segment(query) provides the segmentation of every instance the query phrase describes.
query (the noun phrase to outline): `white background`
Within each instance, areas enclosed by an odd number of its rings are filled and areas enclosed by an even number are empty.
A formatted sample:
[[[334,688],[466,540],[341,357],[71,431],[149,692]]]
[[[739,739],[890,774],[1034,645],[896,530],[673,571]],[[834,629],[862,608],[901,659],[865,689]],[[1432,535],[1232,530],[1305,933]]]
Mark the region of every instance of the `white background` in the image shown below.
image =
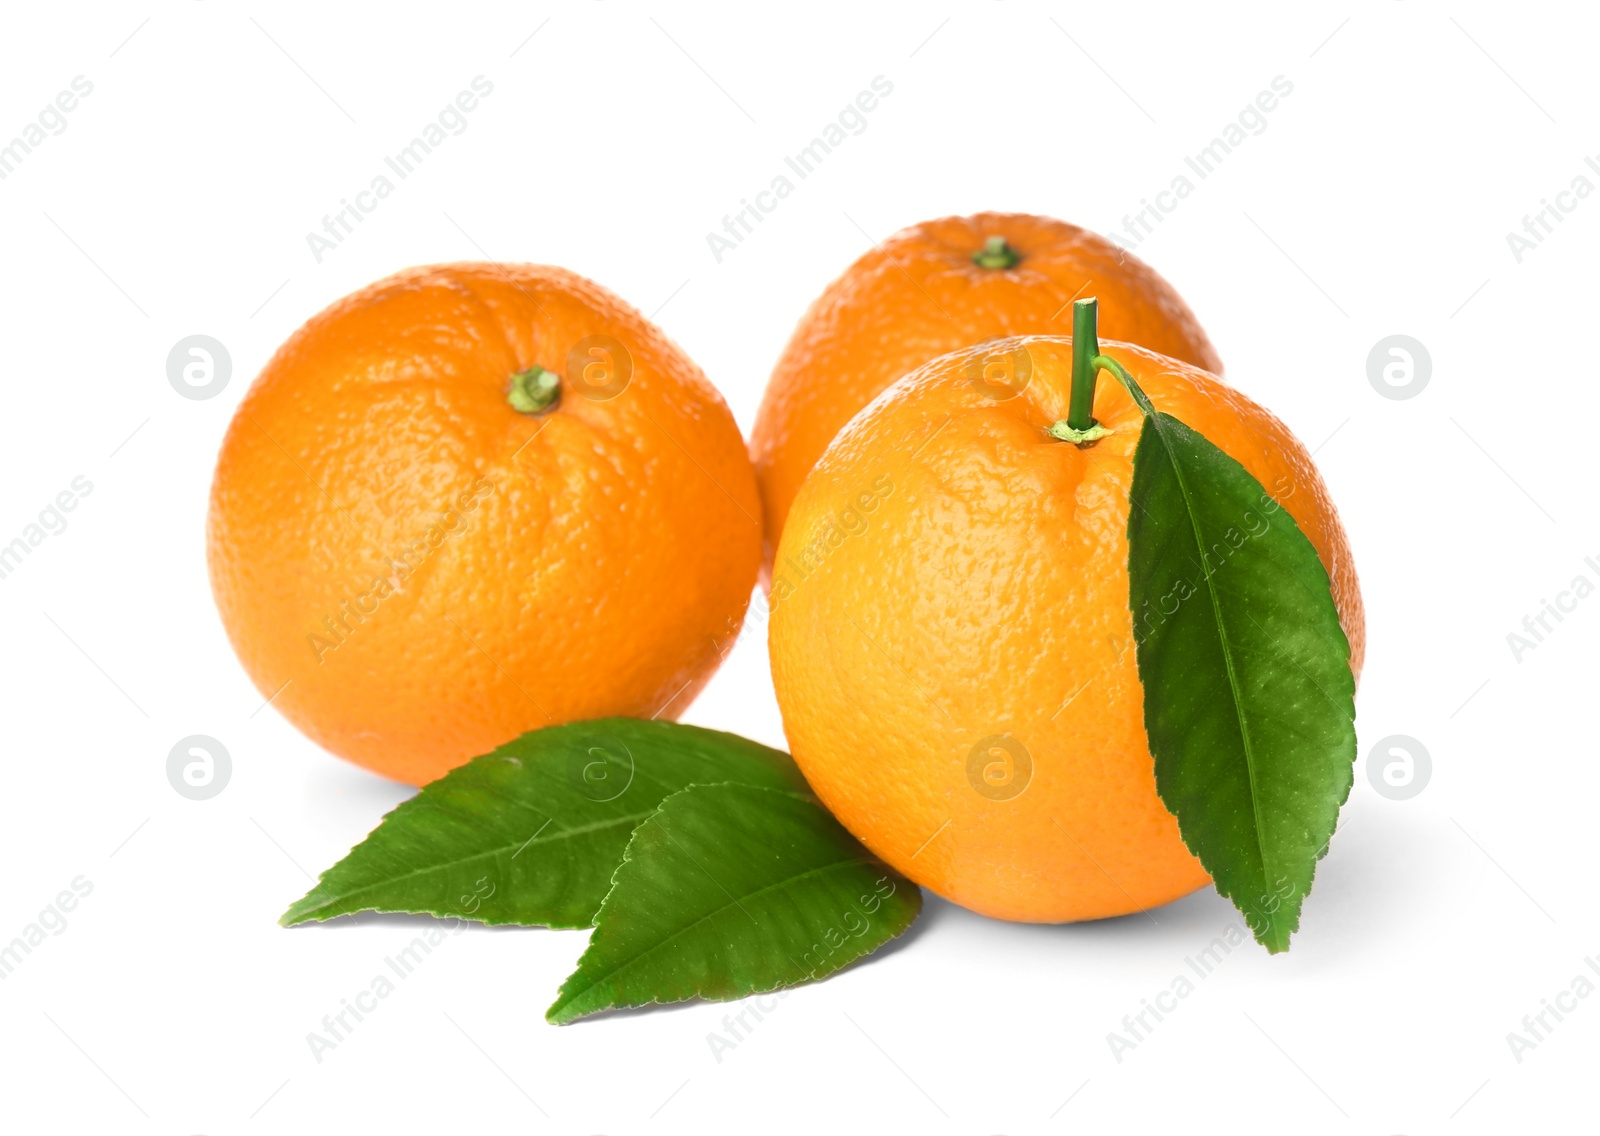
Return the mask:
[[[0,141],[19,131],[80,74],[94,90],[0,185],[2,544],[82,474],[94,490],[0,587],[4,778],[0,798],[0,942],[20,933],[78,875],[94,890],[0,985],[0,1105],[7,1130],[194,1133],[471,1129],[590,1132],[905,1130],[960,1133],[1171,1130],[1420,1133],[1574,1130],[1591,1111],[1600,997],[1587,999],[1518,1063],[1506,1038],[1600,954],[1593,867],[1597,599],[1588,599],[1518,662],[1506,637],[1600,555],[1593,507],[1597,194],[1517,263],[1505,238],[1600,155],[1592,24],[1576,6],[1386,4],[1150,10],[1128,5],[650,7],[606,3],[462,13],[460,5],[11,6],[0,34]],[[1119,1063],[1106,1038],[1236,917],[1209,889],[1153,915],[1048,928],[990,922],[935,899],[906,941],[839,977],[793,993],[720,1063],[706,1042],[731,1007],[700,1004],[550,1028],[541,1013],[584,945],[583,933],[474,929],[453,937],[320,1064],[305,1040],[418,932],[418,921],[376,918],[285,932],[275,917],[407,792],[319,751],[263,704],[234,660],[212,607],[204,563],[203,516],[217,444],[251,377],[297,324],[343,294],[409,264],[484,258],[560,263],[602,282],[655,318],[707,371],[748,431],[770,366],[807,302],[873,240],[927,217],[993,208],[1046,213],[1109,232],[1281,74],[1294,93],[1137,248],[1189,299],[1236,384],[1280,415],[1316,452],[1353,542],[1369,615],[1356,786],[1289,955],[1241,948]],[[305,238],[479,74],[494,93],[343,245],[316,262]],[[705,238],[880,74],[894,93],[743,245],[716,263]],[[759,625],[686,718],[783,745]],[[167,784],[167,751],[190,733],[219,738],[233,755],[232,782],[212,801],[187,801]],[[1370,747],[1391,733],[1416,737],[1433,756],[1433,779],[1410,801],[1385,800],[1367,779]],[[168,385],[167,352],[194,332],[226,344],[234,375],[217,398],[189,401]],[[1383,398],[1368,381],[1368,351],[1395,332],[1425,344],[1433,377],[1414,399]]]

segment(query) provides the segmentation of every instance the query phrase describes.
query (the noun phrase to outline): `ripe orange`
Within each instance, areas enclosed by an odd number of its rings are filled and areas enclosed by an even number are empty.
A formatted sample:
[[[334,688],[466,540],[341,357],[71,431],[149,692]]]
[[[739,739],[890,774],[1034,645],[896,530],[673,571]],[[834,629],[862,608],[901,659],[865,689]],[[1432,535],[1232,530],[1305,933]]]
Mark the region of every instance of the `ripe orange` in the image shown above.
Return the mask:
[[[1101,338],[1129,341],[1220,375],[1221,363],[1195,317],[1176,291],[1148,265],[1100,236],[1058,220],[1024,214],[986,213],[926,222],[900,231],[860,258],[823,292],[799,323],[772,374],[750,439],[765,515],[765,566],[767,570],[799,485],[835,435],[864,406],[897,379],[936,356],[998,337],[1071,332],[1071,300],[1092,294],[1102,300]]]
[[[896,869],[942,896],[986,915],[1024,921],[1068,921],[1124,914],[1170,901],[1208,882],[1158,795],[1146,737],[1129,602],[1127,529],[1133,455],[1143,418],[1120,384],[1102,372],[1093,414],[1112,434],[1084,448],[1053,439],[1046,430],[1069,412],[1071,339],[1024,337],[944,356],[910,374],[855,418],[829,447],[796,497],[772,573],[770,643],[774,681],[792,754],[818,795],[848,829]],[[1188,424],[1243,464],[1292,515],[1324,561],[1358,676],[1365,647],[1363,610],[1350,550],[1332,501],[1306,450],[1278,419],[1208,373],[1138,347],[1101,340],[1102,350],[1126,366],[1157,407]],[[973,365],[994,350],[1008,355],[1032,380],[1019,391],[973,382]]]
[[[740,433],[722,398],[685,354],[640,314],[601,287],[564,269],[532,265],[456,264],[408,270],[348,296],[311,319],[278,350],[244,398],[223,442],[211,494],[207,550],[215,599],[233,646],[257,688],[302,731],[336,754],[395,778],[421,784],[533,727],[601,716],[676,716],[708,680],[744,614],[761,559],[758,493]]]

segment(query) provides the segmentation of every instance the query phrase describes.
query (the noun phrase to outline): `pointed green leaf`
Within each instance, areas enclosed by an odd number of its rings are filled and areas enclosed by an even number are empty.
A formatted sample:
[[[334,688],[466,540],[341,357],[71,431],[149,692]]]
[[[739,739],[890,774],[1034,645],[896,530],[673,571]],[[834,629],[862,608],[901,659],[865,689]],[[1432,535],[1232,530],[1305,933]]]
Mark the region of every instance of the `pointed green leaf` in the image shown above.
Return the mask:
[[[600,910],[590,944],[545,1017],[559,1025],[602,1010],[690,999],[729,1000],[825,977],[905,931],[921,910],[921,891],[876,858],[812,798],[781,791],[732,785],[697,785],[668,797],[653,817],[637,829]]]
[[[1322,562],[1296,522],[1242,465],[1171,415],[1152,411],[1145,400],[1147,415],[1135,453],[1129,527],[1130,596],[1147,728],[1160,796],[1179,822],[1182,838],[1270,952],[1283,951],[1299,923],[1301,907],[1350,789],[1356,746],[1350,653]]]
[[[284,926],[362,911],[426,913],[498,924],[513,923],[572,928],[591,925],[634,830],[669,795],[695,782],[727,782],[805,792],[806,784],[788,755],[734,735],[675,723],[610,718],[534,730],[444,775],[388,814],[366,839],[319,879],[317,885],[282,916]]]

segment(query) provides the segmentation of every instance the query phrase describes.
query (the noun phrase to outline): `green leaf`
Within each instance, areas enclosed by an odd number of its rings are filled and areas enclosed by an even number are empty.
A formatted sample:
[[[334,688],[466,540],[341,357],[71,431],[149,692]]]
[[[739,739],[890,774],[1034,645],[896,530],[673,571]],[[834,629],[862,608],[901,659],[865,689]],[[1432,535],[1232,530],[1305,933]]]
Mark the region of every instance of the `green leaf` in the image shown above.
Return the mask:
[[[667,798],[653,817],[638,827],[601,908],[588,948],[545,1016],[559,1025],[602,1010],[690,999],[729,1000],[825,977],[905,931],[921,910],[921,891],[874,857],[813,799],[782,791],[724,784],[693,786]]]
[[[1130,595],[1146,723],[1160,797],[1178,820],[1183,839],[1270,952],[1285,950],[1350,788],[1355,749],[1353,676],[1327,573],[1312,545],[1289,514],[1242,465],[1176,418],[1154,411],[1140,394],[1147,416],[1135,452],[1129,527]]]
[[[282,916],[284,926],[362,911],[424,913],[498,924],[515,923],[569,928],[590,926],[633,831],[669,795],[695,782],[723,782],[807,792],[805,781],[788,755],[734,735],[675,723],[610,718],[534,730],[444,775],[388,814],[368,838],[319,878],[317,885]]]

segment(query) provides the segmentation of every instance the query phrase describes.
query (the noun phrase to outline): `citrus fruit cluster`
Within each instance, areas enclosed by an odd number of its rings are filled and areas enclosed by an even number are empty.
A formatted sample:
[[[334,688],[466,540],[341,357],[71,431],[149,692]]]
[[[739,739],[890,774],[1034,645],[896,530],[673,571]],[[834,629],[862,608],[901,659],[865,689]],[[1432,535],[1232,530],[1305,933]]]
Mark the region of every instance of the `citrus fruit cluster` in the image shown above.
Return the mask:
[[[1233,664],[1250,589],[1275,587],[1272,565],[1305,554],[1289,592],[1312,576],[1324,607],[1262,612],[1262,635],[1326,687],[1327,645],[1352,685],[1365,651],[1363,610],[1349,543],[1309,452],[1278,419],[1224,382],[1215,350],[1179,294],[1147,265],[1096,235],[1049,218],[995,213],[917,224],[875,247],[822,292],[780,354],[747,447],[724,401],[693,362],[649,320],[598,285],[561,268],[464,263],[409,270],[350,295],[311,319],[278,350],[244,398],[224,439],[211,492],[207,547],[216,605],[252,682],[300,729],[334,754],[422,786],[534,729],[601,718],[676,719],[710,678],[738,632],[758,581],[769,589],[772,675],[793,760],[808,790],[874,855],[911,881],[983,914],[1024,922],[1090,919],[1149,909],[1216,880],[1242,909],[1270,924],[1284,899],[1296,914],[1270,933],[1279,950],[1296,923],[1325,812],[1341,804],[1342,723],[1323,732],[1332,763],[1317,802],[1285,796],[1282,823],[1247,789],[1256,858],[1236,873],[1230,844],[1244,829],[1192,802],[1200,755],[1185,751],[1183,737],[1231,728],[1249,771],[1283,758],[1259,741],[1284,723],[1255,721],[1248,667]],[[1204,718],[1216,692],[1154,693],[1151,679],[1221,651],[1238,709],[1231,726]],[[1188,517],[1187,574],[1166,519]],[[1227,795],[1231,768],[1206,775]]]

